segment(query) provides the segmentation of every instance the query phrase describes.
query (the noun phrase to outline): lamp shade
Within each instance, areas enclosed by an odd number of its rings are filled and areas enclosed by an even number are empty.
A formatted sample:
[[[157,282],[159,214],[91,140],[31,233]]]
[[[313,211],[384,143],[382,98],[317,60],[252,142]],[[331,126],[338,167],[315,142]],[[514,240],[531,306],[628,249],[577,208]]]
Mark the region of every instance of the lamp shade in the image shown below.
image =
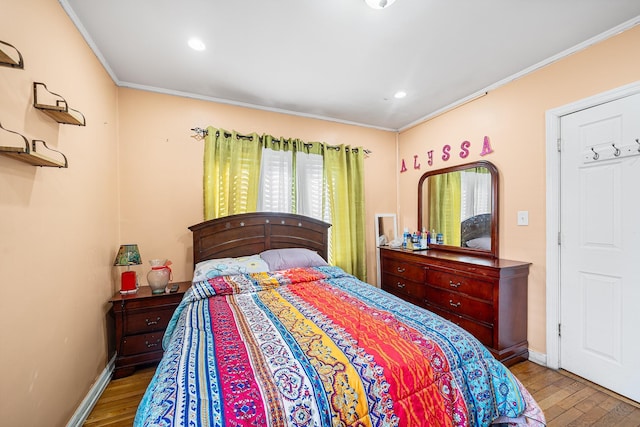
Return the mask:
[[[372,8],[377,9],[383,9],[389,6],[395,2],[395,0],[365,0],[366,4]]]
[[[114,262],[114,266],[118,266],[141,265],[141,257],[138,248],[137,244],[126,244],[120,246]]]

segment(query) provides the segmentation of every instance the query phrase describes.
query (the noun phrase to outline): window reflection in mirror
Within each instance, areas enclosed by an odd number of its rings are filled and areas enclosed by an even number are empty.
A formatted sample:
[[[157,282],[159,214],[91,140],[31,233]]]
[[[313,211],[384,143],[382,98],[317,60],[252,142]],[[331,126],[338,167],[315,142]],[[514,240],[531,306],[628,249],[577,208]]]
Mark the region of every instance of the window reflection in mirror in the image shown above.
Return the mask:
[[[461,252],[486,252],[497,257],[497,170],[493,164],[485,161],[480,161],[465,165],[461,165],[425,173],[419,182],[419,227],[442,238],[435,248],[439,248]]]

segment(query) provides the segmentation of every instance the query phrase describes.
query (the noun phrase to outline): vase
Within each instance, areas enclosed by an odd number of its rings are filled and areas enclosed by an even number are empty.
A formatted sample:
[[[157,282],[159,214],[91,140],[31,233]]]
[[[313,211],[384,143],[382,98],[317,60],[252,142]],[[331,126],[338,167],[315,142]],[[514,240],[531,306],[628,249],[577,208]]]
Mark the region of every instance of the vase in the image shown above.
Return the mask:
[[[166,293],[166,287],[171,278],[171,270],[169,266],[172,263],[166,259],[153,259],[148,261],[151,265],[151,269],[147,275],[147,280],[153,294]]]

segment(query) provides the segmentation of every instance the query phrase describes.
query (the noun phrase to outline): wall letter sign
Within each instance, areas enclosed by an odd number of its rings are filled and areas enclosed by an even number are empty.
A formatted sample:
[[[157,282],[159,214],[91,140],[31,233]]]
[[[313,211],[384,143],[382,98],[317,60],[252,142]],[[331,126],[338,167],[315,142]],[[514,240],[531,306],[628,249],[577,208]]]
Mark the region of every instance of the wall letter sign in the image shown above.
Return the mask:
[[[459,158],[464,159],[469,156],[472,143],[465,139],[460,145]],[[493,152],[491,145],[489,136],[485,136],[483,140],[482,150],[479,154],[480,156],[484,156]],[[442,147],[442,160],[446,162],[451,158],[451,145],[447,144]],[[428,150],[427,155],[428,160],[427,163],[429,166],[433,166],[434,160],[433,161],[434,154],[434,150]],[[421,169],[421,164],[419,161],[419,155],[414,155],[414,163],[413,165],[414,169]],[[400,172],[402,173],[407,171],[405,160],[403,158]]]

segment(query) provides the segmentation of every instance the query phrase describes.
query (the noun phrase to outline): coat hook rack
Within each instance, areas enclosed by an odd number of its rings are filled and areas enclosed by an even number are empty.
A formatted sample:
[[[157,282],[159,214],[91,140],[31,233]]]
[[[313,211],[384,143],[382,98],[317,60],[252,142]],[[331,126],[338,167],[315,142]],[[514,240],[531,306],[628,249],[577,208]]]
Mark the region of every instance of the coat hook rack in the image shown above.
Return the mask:
[[[611,140],[585,148],[582,154],[583,163],[592,163],[596,161],[601,162],[611,160],[621,160],[630,157],[635,157],[640,155],[640,138],[634,138],[635,146],[632,140],[626,143],[619,141],[611,142]]]

